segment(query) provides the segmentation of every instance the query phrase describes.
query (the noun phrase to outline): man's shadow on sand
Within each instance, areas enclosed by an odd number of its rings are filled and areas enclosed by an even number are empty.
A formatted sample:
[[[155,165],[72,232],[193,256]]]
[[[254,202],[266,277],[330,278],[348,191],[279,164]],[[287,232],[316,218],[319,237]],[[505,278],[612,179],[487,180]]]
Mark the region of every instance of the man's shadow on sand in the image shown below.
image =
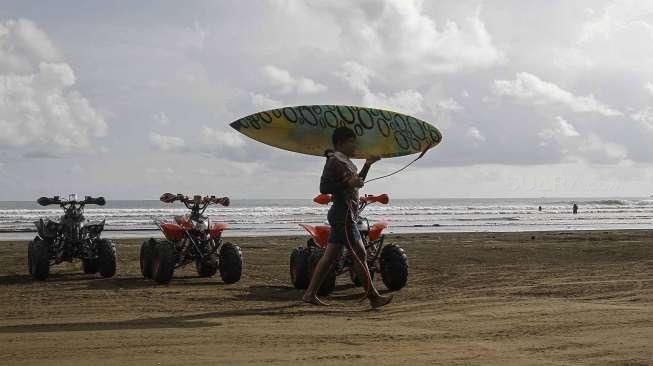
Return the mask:
[[[247,293],[238,293],[234,295],[234,299],[245,301],[280,302],[300,301],[305,289],[297,289],[291,286],[267,285],[259,285],[257,286],[250,286]],[[357,287],[351,284],[336,285],[334,291],[326,298],[334,300],[356,300],[361,299],[364,295],[364,291],[362,287]],[[356,288],[359,290],[354,293],[342,294],[341,292]],[[240,289],[230,289],[226,288],[227,291],[243,291]],[[381,290],[380,293],[386,293],[392,291],[386,290]]]

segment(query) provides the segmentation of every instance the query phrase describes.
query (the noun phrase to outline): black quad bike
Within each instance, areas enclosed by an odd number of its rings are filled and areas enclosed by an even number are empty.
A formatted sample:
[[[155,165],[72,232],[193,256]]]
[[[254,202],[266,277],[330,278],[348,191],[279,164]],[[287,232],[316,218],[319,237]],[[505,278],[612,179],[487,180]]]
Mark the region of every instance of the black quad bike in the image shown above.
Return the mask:
[[[207,207],[212,204],[220,204],[227,207],[230,202],[228,197],[202,196],[197,195],[192,198],[179,194],[164,193],[160,198],[161,202],[170,203],[180,201],[190,210],[189,214],[174,217],[174,223],[155,222],[164,235],[166,239],[156,239],[152,238],[142,243],[140,253],[140,266],[142,275],[159,283],[169,283],[176,268],[195,262],[197,273],[200,277],[211,277],[219,271],[223,282],[230,284],[238,282],[241,278],[243,263],[241,249],[236,245],[222,240],[221,234],[229,226],[223,223],[210,223],[208,217],[203,215]]]
[[[370,225],[369,220],[359,215],[371,203],[387,204],[389,200],[387,193],[378,196],[368,195],[360,197],[358,210],[359,216],[357,226],[366,249],[367,263],[373,279],[375,273],[380,273],[384,284],[389,290],[399,290],[406,285],[408,278],[408,259],[403,248],[396,244],[383,245],[385,237],[382,233],[389,224],[383,220]],[[322,225],[316,226],[304,224],[299,224],[312,236],[307,241],[307,245],[295,248],[292,252],[290,258],[290,277],[295,288],[306,289],[310,282],[315,266],[323,254],[327,244],[331,229],[329,225]],[[357,286],[361,286],[362,282],[354,270],[354,261],[353,254],[345,244],[341,253],[335,264],[322,284],[318,292],[322,296],[328,295],[335,289],[336,277],[348,271],[352,283]],[[319,204],[328,205],[332,199],[331,195],[322,194],[315,197],[313,201]]]
[[[34,223],[39,234],[33,240],[28,243],[28,271],[36,280],[45,280],[49,275],[50,266],[66,261],[71,262],[76,258],[81,259],[84,274],[93,274],[97,273],[106,278],[114,276],[116,269],[116,247],[110,240],[100,238],[106,221],[87,223],[84,216],[84,206],[88,204],[104,205],[106,201],[103,197],[94,198],[87,195],[83,201],[78,201],[76,195],[72,193],[67,200],[59,197],[41,197],[36,201],[42,206],[57,204],[65,211],[58,222],[43,217]]]

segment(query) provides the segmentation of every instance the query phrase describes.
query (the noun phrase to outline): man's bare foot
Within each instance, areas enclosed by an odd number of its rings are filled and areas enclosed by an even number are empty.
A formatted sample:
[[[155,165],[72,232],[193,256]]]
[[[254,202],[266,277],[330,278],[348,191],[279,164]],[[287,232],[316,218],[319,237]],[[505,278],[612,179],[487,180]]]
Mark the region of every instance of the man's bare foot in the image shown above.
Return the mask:
[[[316,296],[314,295],[312,296],[308,296],[310,297],[304,296],[303,295],[302,300],[307,303],[319,306],[329,306],[329,304],[323,301]]]
[[[369,299],[371,307],[374,308],[378,308],[384,306],[388,304],[392,301],[393,297],[393,295],[385,296],[380,295],[378,296],[370,297]]]

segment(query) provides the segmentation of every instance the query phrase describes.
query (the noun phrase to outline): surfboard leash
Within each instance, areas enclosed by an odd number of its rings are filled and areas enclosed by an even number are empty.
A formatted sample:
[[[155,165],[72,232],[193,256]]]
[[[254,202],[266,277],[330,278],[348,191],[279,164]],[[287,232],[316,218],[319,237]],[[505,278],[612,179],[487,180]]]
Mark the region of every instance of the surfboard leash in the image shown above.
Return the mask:
[[[351,253],[359,265],[362,271],[366,268],[363,263],[363,262],[360,258],[357,253],[354,249],[349,238],[349,231],[347,227],[347,223],[352,224],[348,219],[351,214],[351,207],[350,202],[347,202],[348,211],[345,216],[346,221],[345,222],[345,235],[346,243]],[[368,268],[365,274],[365,279],[367,284],[364,297],[361,301],[362,301],[368,298],[373,286],[371,275]],[[354,228],[357,230],[359,228]]]
[[[411,161],[407,164],[401,168],[389,174],[374,178],[368,180],[363,183],[366,184],[373,181],[378,180],[389,177],[398,173],[408,168],[409,167],[418,160],[422,158],[426,153],[427,151],[431,149],[434,145],[435,144],[431,143],[421,152],[419,156]]]

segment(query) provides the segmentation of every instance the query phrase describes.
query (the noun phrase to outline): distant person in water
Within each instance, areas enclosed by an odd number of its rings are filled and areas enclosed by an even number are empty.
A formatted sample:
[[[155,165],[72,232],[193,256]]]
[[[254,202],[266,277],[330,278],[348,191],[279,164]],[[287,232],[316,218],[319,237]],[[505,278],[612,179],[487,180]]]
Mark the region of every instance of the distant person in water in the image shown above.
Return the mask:
[[[392,300],[392,296],[382,296],[374,286],[369,269],[367,265],[366,250],[356,224],[358,220],[359,188],[363,187],[366,176],[371,166],[381,158],[376,157],[368,158],[360,172],[350,159],[355,153],[357,142],[355,132],[345,127],[339,127],[334,130],[332,137],[333,149],[325,150],[326,163],[323,170],[320,183],[320,194],[332,194],[332,204],[327,217],[331,230],[326,250],[316,266],[309,285],[303,297],[303,301],[316,305],[328,305],[317,296],[317,292],[329,271],[331,271],[344,246],[348,247],[357,257],[354,267],[359,278],[363,279],[368,300],[373,308],[384,306]]]
[[[575,202],[573,205],[572,211],[573,209],[573,214],[577,214],[578,212],[578,206]]]
[[[538,209],[539,212],[542,212],[542,206],[539,206]]]

